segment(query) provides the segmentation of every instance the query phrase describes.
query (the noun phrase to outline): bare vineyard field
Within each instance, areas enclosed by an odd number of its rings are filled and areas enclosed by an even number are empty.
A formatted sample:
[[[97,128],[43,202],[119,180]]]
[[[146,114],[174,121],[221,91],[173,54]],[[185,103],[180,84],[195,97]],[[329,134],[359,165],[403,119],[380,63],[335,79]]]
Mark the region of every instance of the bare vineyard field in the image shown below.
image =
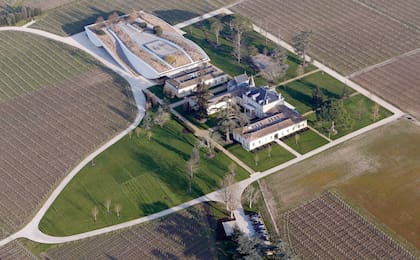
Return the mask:
[[[420,13],[420,2],[416,0],[393,1],[373,0],[357,0],[357,1],[370,7],[386,15],[402,22],[403,23],[418,29],[420,29],[420,18],[418,14]]]
[[[420,32],[373,10],[355,1],[337,0],[333,1],[325,0],[304,1],[286,0],[282,1],[270,0],[248,0],[232,8],[237,12],[250,17],[259,25],[290,43],[293,35],[303,30],[312,30],[313,34],[310,49],[310,55],[343,74],[347,74],[383,61],[395,56],[420,47]]]
[[[151,222],[132,227],[128,229],[109,235],[104,235],[81,241],[67,244],[53,248],[46,252],[50,259],[214,259],[216,254],[215,249],[215,243],[214,224],[209,222],[206,206],[199,205]]]
[[[21,226],[45,198],[55,184],[86,155],[128,125],[134,119],[133,100],[128,84],[116,76],[99,67],[98,63],[78,50],[43,38],[20,32],[0,32],[0,177],[1,181],[0,186],[0,237],[6,236]]]
[[[0,260],[17,260],[15,259],[24,260],[36,260],[37,258],[23,246],[19,243],[15,241],[13,241],[0,248]]]
[[[78,163],[84,157],[105,141],[127,127],[134,118],[135,112],[130,91],[126,83],[116,82],[118,80],[101,69],[95,69],[56,85],[51,86],[11,100],[0,103],[0,166],[0,198],[0,225],[5,231],[5,235],[21,226],[45,198],[56,183]]]
[[[416,258],[410,254],[389,237],[360,216],[344,203],[332,194],[326,193],[320,197],[287,212],[285,216],[285,228],[290,245],[296,252],[300,256],[305,259],[414,259]]]
[[[420,131],[419,127],[407,120],[401,120],[362,135],[352,140],[283,170],[266,178],[266,181],[278,202],[277,207],[281,213],[298,206],[305,201],[310,200],[327,190],[332,189],[337,191],[361,213],[387,233],[410,248],[420,248],[420,225],[418,218],[420,211],[418,204],[420,197],[418,190],[420,183],[420,160],[417,159],[420,153]]]
[[[67,4],[51,10],[47,12],[45,16],[32,27],[45,30],[62,35],[71,35],[82,31],[85,25],[94,23],[98,16],[103,16],[106,18],[111,12],[116,11],[123,13],[127,13],[134,9],[137,10],[142,10],[153,13],[171,23],[177,23],[192,18],[234,2],[234,0],[168,0],[149,1],[147,0],[113,0],[109,1],[97,0],[82,0]]]
[[[14,6],[17,3],[23,4],[21,5],[25,6],[38,7],[44,9],[42,10],[46,10],[60,6],[64,4],[69,3],[74,1],[76,0],[47,0],[49,1],[43,0],[23,0],[25,1],[18,0],[0,0],[0,9],[1,11],[1,6],[5,6],[7,4]]]
[[[91,58],[87,56],[83,53],[69,46],[48,40],[41,37],[26,33],[18,32],[0,32],[0,102],[25,94],[46,86],[57,83],[94,68],[97,63]]]
[[[420,119],[420,76],[419,72],[420,66],[420,52],[412,55],[403,57],[383,66],[376,68],[351,78],[356,82],[400,107]]]

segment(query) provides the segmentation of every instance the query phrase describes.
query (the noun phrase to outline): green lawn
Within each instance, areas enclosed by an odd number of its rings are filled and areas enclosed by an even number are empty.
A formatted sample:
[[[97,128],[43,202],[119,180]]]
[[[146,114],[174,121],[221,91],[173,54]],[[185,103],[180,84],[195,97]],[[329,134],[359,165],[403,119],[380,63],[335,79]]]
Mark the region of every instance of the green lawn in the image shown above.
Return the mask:
[[[350,94],[354,93],[355,91],[343,83],[328,75],[323,72],[318,72],[298,80],[292,82],[286,85],[278,87],[277,90],[279,92],[285,97],[286,101],[296,107],[297,110],[301,113],[305,113],[313,109],[313,102],[312,98],[314,90],[318,87],[320,88],[324,96],[324,100],[333,99],[338,99],[342,96],[344,88],[347,88],[347,92]]]
[[[160,99],[162,99],[162,100],[166,98],[170,103],[173,103],[182,100],[182,98],[175,97],[173,98],[169,98],[164,95],[163,90],[163,85],[154,85],[156,86],[149,87],[148,90],[154,94]]]
[[[272,147],[271,158],[269,157],[268,148],[262,149],[257,151],[249,152],[242,148],[241,144],[235,144],[229,147],[228,150],[242,161],[252,168],[256,171],[264,171],[273,167],[281,164],[295,158],[295,156],[276,143],[272,143],[271,146]],[[255,154],[258,154],[258,163],[256,166],[255,159]]]
[[[283,140],[287,145],[296,151],[301,154],[304,154],[315,149],[328,143],[328,141],[320,136],[316,133],[311,130],[308,130],[304,132],[298,134],[298,139],[296,139],[296,135],[294,135],[284,139]]]
[[[219,37],[220,45],[216,47],[216,37],[210,30],[210,23],[218,18],[211,18],[182,29],[188,34],[184,35],[198,44],[209,55],[212,63],[230,75],[235,76],[244,73],[245,71],[249,74],[257,74],[250,61],[247,57],[247,51],[244,47],[244,57],[240,65],[237,63],[236,59],[233,55],[233,46],[229,29],[224,29]],[[248,46],[255,45],[261,53],[265,47],[270,51],[278,46],[273,42],[268,39],[267,44],[264,36],[254,31],[251,31],[244,34],[243,39],[244,46]],[[289,69],[284,77],[277,80],[277,83],[297,76],[296,69],[298,65],[298,59],[293,53],[288,52],[287,64],[289,65]],[[267,84],[266,80],[260,77],[256,77],[256,83],[259,85],[263,85]],[[314,70],[314,66],[311,65],[304,69],[307,72]]]
[[[202,123],[197,120],[192,113],[185,111],[182,105],[180,106],[175,107],[175,110],[189,121],[196,125],[197,126],[203,129],[207,129],[212,128],[217,126],[218,120],[217,116],[218,117],[217,113],[212,115],[209,115],[207,120],[206,121]]]
[[[195,177],[192,194],[188,194],[188,181],[186,171],[186,162],[190,156],[195,137],[189,133],[184,133],[182,125],[171,119],[162,129],[157,126],[153,128],[153,136],[150,142],[143,131],[140,137],[133,135],[131,139],[126,137],[101,154],[94,160],[95,166],[87,165],[71,182],[63,191],[41,221],[40,228],[43,232],[53,235],[71,235],[123,222],[154,213],[189,200],[214,190],[218,188],[221,180],[228,171],[228,167],[231,162],[224,154],[220,153],[210,160],[203,152],[201,155],[200,168]],[[121,218],[117,218],[113,210],[111,214],[107,214],[104,204],[106,199],[111,199],[113,205],[118,203],[122,205]],[[95,205],[99,210],[98,220],[94,224],[91,212]],[[246,172],[238,167],[237,180],[243,179],[248,176]]]
[[[372,109],[375,104],[372,100],[360,94],[358,94],[344,101],[344,106],[349,113],[354,122],[352,128],[347,130],[337,129],[338,133],[329,137],[332,139],[336,139],[346,135],[357,130],[367,126],[375,122],[372,117]],[[392,115],[392,112],[389,111],[382,107],[380,107],[379,115],[379,119],[376,121],[379,121]],[[362,113],[360,119],[357,111],[360,106],[361,102],[363,102],[366,110]],[[316,128],[316,117],[312,116],[308,121],[309,124]],[[317,130],[328,136],[328,131],[325,129],[317,128]]]

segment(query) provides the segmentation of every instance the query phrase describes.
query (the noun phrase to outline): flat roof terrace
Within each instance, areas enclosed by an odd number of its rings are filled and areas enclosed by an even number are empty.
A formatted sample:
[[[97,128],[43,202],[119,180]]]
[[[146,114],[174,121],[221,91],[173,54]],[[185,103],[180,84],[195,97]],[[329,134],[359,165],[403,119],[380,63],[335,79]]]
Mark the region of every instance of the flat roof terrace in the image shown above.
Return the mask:
[[[157,55],[162,58],[167,57],[165,56],[174,55],[177,51],[177,49],[171,45],[160,40],[157,40],[144,44],[144,46]]]

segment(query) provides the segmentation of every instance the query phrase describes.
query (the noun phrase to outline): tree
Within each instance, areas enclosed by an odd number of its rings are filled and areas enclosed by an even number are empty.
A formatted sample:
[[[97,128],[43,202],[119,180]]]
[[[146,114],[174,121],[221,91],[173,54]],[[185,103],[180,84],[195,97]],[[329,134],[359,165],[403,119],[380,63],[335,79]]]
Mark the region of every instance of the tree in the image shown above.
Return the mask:
[[[132,10],[129,15],[128,19],[129,23],[132,23],[136,21],[139,17],[138,13],[136,12],[138,11]]]
[[[152,129],[153,121],[151,116],[149,112],[146,112],[143,118],[142,122],[142,126],[146,131],[150,131]]]
[[[209,131],[209,135],[205,137],[204,138],[204,142],[206,147],[208,151],[208,157],[212,158],[215,154],[215,143],[219,143],[222,138],[221,137],[220,133],[217,131]]]
[[[272,146],[269,144],[267,148],[267,152],[268,158],[271,158],[272,156]]]
[[[223,29],[223,25],[220,21],[219,19],[215,19],[211,24],[210,28],[213,33],[215,34],[216,40],[217,45],[219,45],[219,39],[220,33]]]
[[[236,175],[237,167],[237,165],[233,162],[228,166],[229,170],[229,174],[233,175],[234,176]]]
[[[226,174],[221,183],[222,189],[222,199],[225,204],[226,210],[230,211],[230,218],[233,219],[233,212],[236,208],[238,203],[237,202],[234,192],[235,192],[235,187],[234,189],[233,185],[235,181],[234,176],[231,174]]]
[[[275,48],[270,54],[270,58],[271,58],[270,62],[266,64],[265,65],[264,67],[260,68],[260,72],[262,76],[270,82],[273,83],[278,79],[284,77],[289,67],[290,66],[286,63],[287,59],[287,55],[286,51],[282,48]]]
[[[258,153],[255,153],[254,158],[255,166],[258,166],[259,161],[259,157]]]
[[[148,130],[147,133],[148,141],[150,142],[153,135],[153,132],[150,130]]]
[[[188,188],[188,192],[191,193],[192,191],[192,186],[194,179],[195,175],[199,168],[199,164],[200,158],[199,149],[196,144],[193,148],[192,151],[190,158],[187,162],[187,169],[189,184]]]
[[[105,201],[105,205],[108,215],[110,213],[111,201],[111,199],[106,199]]]
[[[208,100],[211,98],[212,94],[209,89],[209,86],[206,84],[201,79],[201,81],[197,86],[195,93],[194,91],[194,96],[192,97],[196,104],[196,113],[197,117],[201,120],[206,119],[208,116],[207,110],[208,108]],[[204,72],[202,69],[200,75],[202,77],[204,76]]]
[[[295,144],[298,145],[300,139],[300,135],[298,132],[295,136]]]
[[[252,23],[250,19],[239,15],[235,15],[232,21],[232,26],[235,33],[235,37],[234,38],[235,40],[234,45],[235,49],[234,53],[237,58],[238,65],[241,61],[242,55],[241,56],[242,42],[242,37],[244,33],[252,30]]]
[[[153,29],[154,33],[158,36],[162,36],[163,32],[162,26],[161,28],[159,25],[157,25],[153,27]]]
[[[128,134],[130,141],[132,138],[133,131],[129,131]]]
[[[170,120],[170,114],[164,110],[162,106],[159,106],[159,107],[154,117],[154,123],[158,125],[162,128],[163,128],[164,124]]]
[[[140,127],[136,127],[135,130],[136,137],[139,138],[142,131]]]
[[[230,135],[235,128],[244,126],[247,124],[248,120],[247,116],[243,113],[240,110],[239,106],[233,102],[228,100],[226,100],[227,104],[220,112],[218,118],[218,125],[220,130],[225,133],[226,139],[226,143],[231,143]]]
[[[248,47],[248,56],[252,57],[258,55],[259,51],[257,47],[254,45],[252,45]]]
[[[237,250],[243,257],[243,259],[263,259],[263,258],[265,251],[266,246],[264,245],[263,241],[256,236],[250,237],[244,235],[240,235],[236,241],[237,245]]]
[[[359,121],[360,120],[361,120],[365,113],[366,113],[367,107],[366,109],[366,104],[364,99],[360,99],[357,105],[356,111],[356,115]]]
[[[120,218],[120,214],[122,209],[122,205],[120,204],[116,204],[114,208],[115,211],[118,218]]]
[[[95,206],[92,208],[92,216],[95,223],[97,220],[97,216],[99,212],[98,208]]]
[[[324,95],[322,91],[319,86],[315,86],[317,87],[313,90],[312,97],[313,108],[315,109],[315,110],[321,107],[324,101]]]
[[[380,105],[377,103],[376,102],[372,108],[372,119],[373,121],[377,121],[379,119],[380,115]]]
[[[255,190],[254,186],[250,185],[245,189],[244,193],[246,200],[249,204],[249,208],[252,208],[252,204],[256,202],[259,198],[260,197],[260,193],[256,188]]]
[[[107,19],[108,25],[109,26],[111,25],[119,22],[119,16],[117,12],[113,12],[112,14],[108,16],[108,21]]]
[[[334,129],[337,133],[337,129],[345,131],[350,130],[353,126],[354,121],[348,112],[344,105],[343,100],[329,100],[325,102],[317,112],[317,123],[318,127],[328,130],[334,121]]]
[[[298,56],[301,60],[302,67],[306,67],[306,53],[310,43],[310,39],[312,35],[312,31],[301,31],[301,32],[295,35],[292,39],[292,44]]]

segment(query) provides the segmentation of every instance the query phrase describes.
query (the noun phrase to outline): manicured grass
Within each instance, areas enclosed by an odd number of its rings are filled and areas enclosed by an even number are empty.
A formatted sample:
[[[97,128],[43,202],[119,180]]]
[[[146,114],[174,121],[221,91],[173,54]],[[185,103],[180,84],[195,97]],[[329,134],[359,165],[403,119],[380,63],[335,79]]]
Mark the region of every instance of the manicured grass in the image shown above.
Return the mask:
[[[161,85],[154,85],[156,86],[149,87],[148,90],[154,94],[159,98],[163,100],[164,99],[170,100],[168,101],[171,103],[176,102],[182,100],[182,98],[175,97],[173,98],[169,98],[164,95],[163,90],[163,86]]]
[[[189,121],[191,122],[197,126],[203,129],[207,129],[212,128],[217,126],[218,120],[218,116],[217,112],[216,114],[209,115],[207,120],[203,123],[199,122],[194,116],[192,113],[185,111],[182,105],[180,106],[175,107],[175,110]]]
[[[296,151],[301,154],[304,154],[315,149],[328,143],[328,141],[311,130],[307,130],[298,134],[298,139],[296,139],[296,135],[291,136],[283,140],[287,145]]]
[[[278,207],[283,212],[317,196],[326,190],[332,188],[342,194],[345,199],[368,219],[373,221],[384,230],[398,239],[402,237],[412,243],[416,248],[420,247],[418,236],[420,232],[420,223],[417,218],[420,214],[418,184],[420,177],[420,161],[418,157],[420,153],[420,128],[408,121],[400,120],[364,134],[358,137],[299,163],[270,176],[265,179],[274,195],[279,201]]]
[[[345,100],[344,105],[345,109],[349,112],[350,116],[353,120],[353,124],[351,129],[343,130],[338,128],[338,134],[329,136],[332,139],[336,139],[376,122],[388,117],[392,115],[392,112],[389,111],[382,107],[380,107],[379,113],[379,117],[377,121],[374,121],[372,117],[372,110],[375,104],[375,102],[360,94],[359,94]],[[359,119],[357,112],[361,101],[365,104],[366,109]],[[324,129],[316,129],[327,136],[328,136],[328,131]],[[315,121],[308,121],[312,126],[316,128],[316,124]]]
[[[242,148],[241,144],[235,144],[229,147],[228,150],[246,164],[250,167],[256,171],[260,171],[261,172],[288,161],[296,157],[295,156],[276,143],[272,143],[271,146],[272,148],[271,157],[270,159],[267,147],[257,151],[249,152]],[[256,166],[255,159],[255,155],[258,154],[258,163]]]
[[[247,51],[244,47],[243,54],[244,58],[242,60],[241,64],[237,64],[236,58],[232,55],[234,49],[229,29],[224,29],[219,38],[220,45],[216,46],[216,36],[211,32],[210,27],[211,22],[218,18],[211,18],[183,29],[188,34],[184,35],[195,42],[204,49],[211,59],[212,63],[230,75],[235,76],[241,74],[245,71],[249,74],[257,74],[257,72],[254,68],[252,62],[247,57]],[[264,36],[254,31],[251,31],[244,34],[243,39],[243,46],[255,46],[261,53],[265,47],[270,51],[278,46],[268,39],[267,44]],[[296,69],[298,65],[298,60],[296,56],[289,52],[288,53],[287,65],[289,65],[289,69],[284,77],[277,80],[277,83],[297,76]],[[260,77],[256,77],[256,83],[259,85],[266,85],[267,81]],[[314,70],[314,66],[311,65],[304,69],[307,72]]]
[[[328,75],[323,72],[318,72],[308,76],[279,87],[277,89],[286,99],[289,103],[296,107],[297,110],[301,113],[305,113],[312,110],[314,105],[312,98],[314,90],[318,87],[320,88],[325,98],[324,100],[334,99],[338,99],[342,96],[344,88],[347,88],[347,92],[350,94],[354,93],[355,91],[343,83]]]
[[[54,235],[69,235],[87,231],[123,222],[136,218],[148,215],[179,204],[217,189],[231,162],[224,154],[218,153],[213,159],[208,159],[205,154],[201,153],[200,167],[195,176],[192,193],[188,193],[188,180],[186,170],[186,162],[190,157],[192,148],[196,140],[192,134],[184,133],[182,125],[171,119],[162,129],[156,125],[153,129],[153,136],[150,142],[144,132],[138,137],[134,135],[130,138],[126,137],[114,145],[94,160],[95,166],[87,165],[71,182],[63,191],[41,221],[40,228],[43,232]],[[106,199],[112,199],[112,213],[107,214],[104,204]],[[247,173],[239,167],[235,178],[239,180],[247,177]],[[94,224],[91,212],[95,205],[99,210],[98,220]],[[117,203],[122,205],[121,217],[118,219],[113,209]]]

